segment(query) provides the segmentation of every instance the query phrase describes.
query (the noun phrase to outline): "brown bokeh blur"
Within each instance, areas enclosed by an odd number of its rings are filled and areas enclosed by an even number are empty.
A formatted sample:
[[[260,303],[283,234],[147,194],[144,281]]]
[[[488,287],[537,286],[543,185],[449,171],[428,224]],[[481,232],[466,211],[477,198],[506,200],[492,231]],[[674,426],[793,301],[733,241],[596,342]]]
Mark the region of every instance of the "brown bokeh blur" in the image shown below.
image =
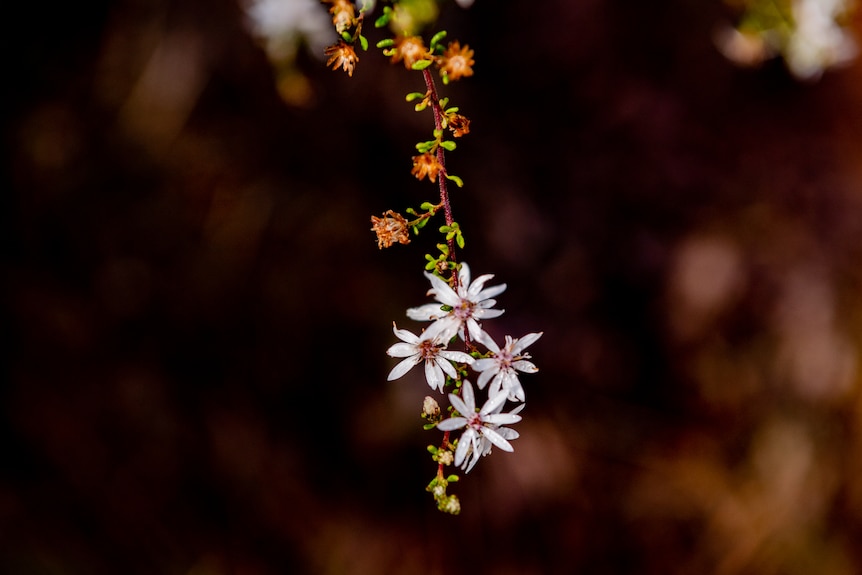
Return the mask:
[[[424,255],[438,238],[427,232],[411,245],[378,251],[368,216],[434,199],[434,186],[409,176],[412,145],[430,134],[430,114],[415,114],[403,95],[423,88],[420,78],[369,50],[350,79],[300,50],[291,80],[280,83],[233,0],[121,1],[19,7],[9,48],[4,128],[3,323],[8,332],[0,399],[0,572],[16,574],[364,574],[521,573],[848,575],[862,572],[862,90],[862,61],[828,73],[817,83],[797,83],[776,60],[756,70],[737,69],[715,50],[715,30],[731,16],[720,2],[478,1],[469,11],[446,7],[440,24],[476,50],[475,76],[443,89],[473,122],[448,164],[467,184],[452,196],[467,242],[462,259],[510,286],[498,299],[507,314],[485,326],[497,337],[545,331],[531,350],[541,372],[523,378],[528,400],[514,454],[494,452],[453,488],[464,504],[460,517],[441,515],[424,487],[435,472],[424,446],[437,440],[418,417],[426,387],[419,373],[387,383],[392,320],[414,329],[403,310],[425,302]]]

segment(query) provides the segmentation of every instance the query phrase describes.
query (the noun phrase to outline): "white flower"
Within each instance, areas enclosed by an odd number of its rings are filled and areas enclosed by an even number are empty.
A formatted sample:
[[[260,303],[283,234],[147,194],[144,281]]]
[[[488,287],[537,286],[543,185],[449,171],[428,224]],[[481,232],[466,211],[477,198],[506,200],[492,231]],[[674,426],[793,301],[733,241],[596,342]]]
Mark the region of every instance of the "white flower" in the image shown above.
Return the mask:
[[[393,332],[402,342],[393,345],[386,351],[389,356],[399,358],[405,358],[392,369],[388,377],[389,381],[400,378],[416,365],[424,360],[426,380],[432,389],[438,389],[442,394],[445,381],[444,373],[454,379],[458,377],[457,372],[449,360],[461,363],[471,364],[474,360],[471,356],[463,352],[445,350],[446,340],[441,339],[439,330],[430,328],[418,336],[407,330],[397,328],[393,321]]]
[[[478,320],[499,317],[504,310],[491,309],[497,302],[492,298],[506,290],[506,284],[485,288],[485,283],[494,277],[491,273],[480,276],[471,283],[469,266],[462,262],[458,277],[457,291],[452,289],[444,280],[432,274],[425,273],[433,286],[426,295],[433,295],[437,301],[453,309],[444,312],[439,304],[428,304],[406,310],[409,318],[419,321],[434,321],[440,325],[436,328],[444,339],[450,338],[459,332],[463,340],[465,325],[471,338],[479,339],[483,333]]]
[[[249,0],[240,4],[246,12],[247,25],[255,36],[263,41],[267,52],[271,58],[278,61],[293,60],[301,39],[305,39],[310,44],[312,54],[321,54],[332,34],[332,26],[325,10],[321,9],[320,2],[316,0]]]
[[[519,339],[508,336],[504,337],[506,342],[502,349],[486,333],[477,339],[492,352],[492,357],[479,359],[472,364],[473,369],[480,374],[476,384],[483,390],[490,380],[489,396],[493,397],[499,394],[505,395],[511,401],[524,401],[525,397],[524,391],[517,374],[518,371],[525,373],[535,373],[539,369],[531,362],[527,360],[531,358],[529,354],[522,351],[543,336],[543,332],[529,334]]]
[[[454,394],[449,395],[450,402],[460,415],[443,421],[437,424],[438,430],[451,431],[462,428],[466,428],[459,440],[456,450],[454,465],[459,466],[465,465],[469,471],[482,454],[486,454],[490,449],[490,445],[485,448],[484,440],[510,453],[514,450],[505,435],[514,440],[518,433],[511,430],[501,433],[499,425],[515,423],[522,419],[515,413],[498,413],[506,399],[504,393],[488,399],[480,411],[476,413],[474,392],[470,383],[465,380],[462,386],[462,398]],[[472,452],[472,458],[468,465],[465,461],[466,456]],[[514,432],[514,436],[509,431]]]
[[[486,456],[491,452],[492,444],[487,438],[483,437],[479,440],[478,446],[478,450],[474,452],[473,445],[470,446],[465,456],[465,459],[461,467],[468,473],[476,463],[480,457]],[[516,440],[520,435],[516,430],[506,427],[501,427],[490,423],[487,427],[496,432],[501,436],[508,441]],[[512,414],[518,414],[525,407],[526,403],[522,403],[508,413]],[[494,412],[499,413],[502,409],[503,403],[500,403],[500,406]]]

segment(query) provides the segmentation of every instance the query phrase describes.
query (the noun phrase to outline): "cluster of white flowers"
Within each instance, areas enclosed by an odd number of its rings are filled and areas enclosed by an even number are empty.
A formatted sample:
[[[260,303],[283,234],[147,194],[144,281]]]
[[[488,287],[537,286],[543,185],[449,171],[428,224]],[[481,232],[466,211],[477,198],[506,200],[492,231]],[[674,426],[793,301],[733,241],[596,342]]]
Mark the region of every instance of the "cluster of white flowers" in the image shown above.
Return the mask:
[[[773,13],[780,4],[758,0],[745,0],[753,17],[745,18],[746,25],[740,29],[728,27],[719,30],[716,37],[717,46],[727,58],[741,65],[757,65],[767,59],[782,55],[791,74],[802,80],[817,80],[825,69],[848,64],[857,55],[857,46],[848,29],[843,24],[854,7],[853,0],[786,0],[788,11],[777,10],[776,14],[787,14],[782,18],[775,18]]]
[[[490,274],[482,275],[471,282],[469,265],[461,263],[455,290],[439,276],[425,273],[432,285],[428,293],[438,302],[407,309],[407,316],[413,320],[432,322],[420,335],[393,326],[395,335],[401,340],[386,351],[390,356],[403,359],[390,372],[388,380],[398,379],[424,360],[426,381],[430,387],[443,393],[448,377],[451,382],[460,381],[460,393],[449,393],[449,399],[457,415],[438,423],[437,428],[443,431],[453,431],[464,428],[455,452],[454,464],[468,472],[482,456],[487,455],[493,446],[509,452],[514,451],[510,441],[520,436],[516,430],[501,426],[516,423],[522,419],[518,413],[524,408],[525,394],[517,373],[536,373],[538,369],[524,350],[540,338],[543,333],[531,333],[519,338],[506,337],[501,348],[482,327],[482,321],[500,316],[504,311],[495,308],[495,297],[506,289],[506,284],[484,287],[494,277]],[[488,399],[477,413],[473,387],[460,373],[467,365],[478,374],[477,385],[479,389],[488,388]],[[462,351],[448,350],[448,345],[457,337],[475,352],[476,357]],[[521,403],[507,413],[502,413],[506,401]],[[482,354],[475,344],[480,344],[488,350]]]

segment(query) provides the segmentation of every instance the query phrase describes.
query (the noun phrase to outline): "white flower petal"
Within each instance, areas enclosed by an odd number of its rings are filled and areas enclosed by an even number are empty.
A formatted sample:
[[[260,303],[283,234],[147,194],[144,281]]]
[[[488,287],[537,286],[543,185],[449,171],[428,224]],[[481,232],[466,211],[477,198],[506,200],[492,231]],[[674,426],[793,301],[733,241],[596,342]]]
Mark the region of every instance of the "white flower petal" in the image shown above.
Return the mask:
[[[532,362],[524,360],[520,360],[512,362],[511,367],[519,371],[526,373],[534,373],[538,372],[538,369]]]
[[[496,446],[501,449],[508,452],[512,452],[515,450],[510,443],[494,430],[487,427],[482,429],[483,436]]]
[[[472,406],[466,404],[461,398],[454,394],[449,395],[450,402],[457,412],[463,416],[469,416],[473,414],[474,410]]]
[[[396,336],[400,339],[408,343],[414,344],[418,342],[419,338],[414,334],[408,330],[402,329],[397,328],[395,323],[393,321],[393,331]]]
[[[504,403],[506,399],[506,395],[502,393],[499,393],[490,397],[483,406],[480,413],[483,417],[483,421],[485,420],[485,416],[495,411],[498,407]]]
[[[461,397],[463,400],[463,405],[468,409],[467,413],[462,412],[461,411],[462,415],[471,414],[475,412],[475,399],[474,392],[472,386],[469,381],[465,380],[462,385],[462,392]]]
[[[407,309],[406,315],[411,319],[418,321],[425,321],[436,320],[448,314],[442,310],[440,304],[436,303],[431,303]]]
[[[427,382],[432,389],[437,389],[442,393],[445,382],[445,378],[442,370],[437,361],[431,360],[425,360],[425,374]]]
[[[452,364],[444,358],[439,357],[435,359],[436,365],[447,375],[451,378],[456,379],[458,375],[456,370]]]
[[[466,418],[462,417],[453,417],[437,423],[437,428],[443,431],[452,431],[461,428],[465,426],[467,422]]]
[[[511,424],[516,423],[522,420],[521,416],[519,415],[508,413],[498,413],[484,416],[482,420],[496,425],[500,425]]]
[[[516,344],[513,347],[512,351],[513,355],[518,355],[522,351],[537,341],[543,334],[543,332],[534,333],[528,334],[518,340]]]
[[[422,360],[418,355],[403,360],[394,367],[389,374],[387,380],[390,381],[400,378],[413,368],[417,364]]]
[[[416,345],[402,342],[400,342],[391,346],[386,352],[389,356],[401,358],[419,354]]]

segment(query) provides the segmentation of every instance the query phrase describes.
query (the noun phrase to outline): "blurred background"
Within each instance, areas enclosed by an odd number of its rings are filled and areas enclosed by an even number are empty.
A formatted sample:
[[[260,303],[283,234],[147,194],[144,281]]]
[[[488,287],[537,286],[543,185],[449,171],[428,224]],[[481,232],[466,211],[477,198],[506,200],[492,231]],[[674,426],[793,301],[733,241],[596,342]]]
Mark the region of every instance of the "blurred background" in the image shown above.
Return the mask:
[[[447,165],[467,183],[452,199],[467,242],[462,258],[510,287],[498,300],[507,313],[486,327],[497,337],[545,331],[531,351],[540,373],[522,378],[528,400],[514,454],[494,452],[451,490],[463,500],[460,517],[441,515],[424,487],[436,471],[424,448],[439,436],[421,429],[422,374],[387,383],[392,320],[415,331],[403,310],[425,302],[424,255],[438,239],[429,232],[412,244],[378,251],[368,217],[434,199],[435,187],[410,176],[412,145],[431,134],[430,114],[415,114],[403,95],[424,89],[420,79],[374,51],[363,53],[353,77],[326,69],[322,49],[334,40],[324,7],[299,0],[238,4],[233,0],[99,0],[87,3],[19,4],[7,18],[2,231],[4,356],[0,400],[0,571],[16,575],[115,574],[367,574],[518,573],[853,575],[862,571],[862,138],[862,65],[848,43],[862,32],[858,15],[845,19],[833,70],[796,56],[760,23],[744,35],[740,2],[672,0],[654,2],[477,0],[467,11],[452,2],[442,5],[437,25],[476,50],[475,76],[442,89],[473,123]]]

